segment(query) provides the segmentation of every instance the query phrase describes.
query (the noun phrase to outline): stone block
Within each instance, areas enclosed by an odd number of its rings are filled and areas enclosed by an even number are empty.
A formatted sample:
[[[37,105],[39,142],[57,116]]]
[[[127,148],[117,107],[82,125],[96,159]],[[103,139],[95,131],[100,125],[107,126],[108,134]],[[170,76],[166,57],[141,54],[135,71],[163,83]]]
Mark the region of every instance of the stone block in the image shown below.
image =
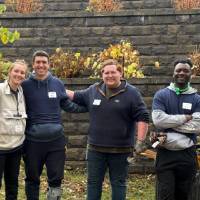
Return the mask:
[[[62,35],[64,35],[64,29],[59,27],[60,28],[56,27],[51,27],[46,30],[44,29],[39,29],[39,31],[36,30],[37,33],[36,32],[36,36],[37,34],[42,36],[45,36],[45,32],[47,36],[50,37],[55,37],[53,38],[60,37]]]
[[[190,23],[190,16],[188,15],[179,15],[175,17],[177,18],[176,19],[177,23]]]
[[[106,34],[107,28],[108,27],[104,28],[106,27],[91,27],[91,34],[94,35],[102,35]]]
[[[176,44],[177,42],[177,36],[175,35],[162,35],[161,38],[161,44],[165,45],[168,44]]]
[[[171,0],[156,0],[156,6],[154,7],[159,8],[172,8],[172,4]]]
[[[16,53],[17,57],[19,54],[21,59],[22,56],[26,61],[27,63],[29,61],[27,55],[32,55],[32,48],[28,48],[26,47],[24,48],[17,48],[17,55]],[[31,67],[30,65],[29,67]]]
[[[199,25],[197,24],[190,24],[192,25],[188,24],[186,25],[184,25],[183,30],[184,28],[184,33],[187,34],[193,34],[198,33],[198,26],[200,31],[200,23]]]
[[[150,24],[155,25],[159,24],[161,25],[170,24],[174,24],[175,20],[175,17],[172,15],[167,16],[168,15],[164,16],[160,17],[162,16],[146,16],[144,22],[146,24]]]
[[[180,44],[190,44],[191,42],[191,36],[189,35],[177,35],[177,43]]]
[[[179,25],[168,25],[167,30],[167,34],[176,34],[180,32],[181,32],[182,27]]]
[[[156,44],[160,44],[160,37],[161,39],[160,35],[148,35],[144,36],[130,36],[131,39],[135,45],[145,45]]]
[[[48,27],[63,27],[61,28],[72,26],[75,24],[73,23],[77,23],[77,25],[79,25],[83,23],[83,19],[79,18],[81,19],[71,18],[67,17],[67,18],[62,17],[60,18],[51,18],[46,21],[49,22],[48,25]]]
[[[200,43],[200,35],[199,34],[197,35],[192,35],[191,37],[191,41],[194,43],[192,44],[196,44],[196,45]]]
[[[66,135],[80,135],[78,134],[82,135],[86,135],[88,131],[89,125],[89,123],[87,122],[65,122],[63,123],[64,129],[64,131]]]
[[[61,47],[59,46],[63,47],[63,45],[65,45],[69,46],[71,42],[72,41],[68,38],[57,38],[55,43],[56,45],[56,47]]]
[[[183,45],[179,45],[175,43],[175,45],[168,45],[168,54],[176,54],[174,55],[178,54],[181,55],[179,54],[183,54],[187,51],[185,51],[185,46]]]
[[[144,97],[144,100],[146,105],[149,110],[151,109],[152,105],[153,97]]]
[[[86,149],[84,148],[70,148],[66,150],[66,160],[72,161],[76,160],[77,161],[84,161],[85,159],[85,153]]]
[[[67,143],[68,148],[85,148],[87,143],[87,136],[85,135],[77,135],[75,136],[68,136],[68,145]]]
[[[36,47],[41,47],[41,44],[43,44],[42,41],[42,39],[38,37],[38,38],[36,37],[34,38],[20,38],[20,40],[14,41],[16,42],[12,45],[15,47],[29,47],[27,46]]]
[[[89,114],[87,113],[66,113],[64,110],[62,113],[62,117],[63,121],[68,122],[77,121],[81,122],[85,122],[89,120]]]
[[[86,161],[71,161],[67,160],[65,163],[65,169],[67,170],[71,170],[75,169],[76,170],[80,168],[81,169],[85,169],[86,167]]]
[[[86,36],[91,35],[91,28],[85,27],[73,27],[71,31],[71,35],[74,36]]]
[[[128,17],[128,18],[125,24],[130,26],[133,25],[144,25],[145,19],[145,17],[141,15],[142,16],[132,16]]]
[[[63,27],[63,36],[71,36],[72,34],[72,27]]]
[[[35,29],[31,28],[27,28],[23,27],[24,28],[17,28],[17,30],[20,34],[20,37],[23,37],[21,38],[26,37],[30,37],[30,36],[34,37],[35,35]],[[10,31],[14,31],[16,29],[11,28]]]
[[[200,22],[200,14],[195,14],[197,15],[191,15],[190,18],[190,23],[193,24],[199,24]]]
[[[156,3],[155,0],[145,0],[144,3],[143,7],[145,8],[149,8],[154,9],[156,7]]]
[[[111,17],[100,17],[102,18],[98,17],[92,17],[90,18],[86,18],[85,25],[88,27],[93,26],[97,26],[101,27],[102,26],[107,26],[105,27],[113,25],[113,18]]]
[[[144,56],[148,55],[152,55],[152,45],[148,46],[138,46],[135,48],[139,51],[140,55],[146,55]]]
[[[133,36],[149,35],[152,34],[152,27],[150,26],[123,26],[121,32],[122,35]]]
[[[168,49],[166,45],[165,46],[163,45],[157,45],[155,46],[156,45],[152,46],[152,55],[167,54]],[[162,41],[162,38],[161,39]]]
[[[143,8],[144,2],[142,1],[124,1],[123,3],[122,1],[123,9],[131,9],[136,10],[134,9],[139,9]]]
[[[158,56],[157,55],[155,56],[151,56],[153,55],[149,56],[141,55],[140,57],[140,61],[142,66],[146,66],[153,65],[154,66],[155,61],[158,61]]]
[[[114,36],[123,35],[123,30],[122,32],[123,27],[117,26],[111,26],[111,27],[105,30],[104,35],[107,36]]]

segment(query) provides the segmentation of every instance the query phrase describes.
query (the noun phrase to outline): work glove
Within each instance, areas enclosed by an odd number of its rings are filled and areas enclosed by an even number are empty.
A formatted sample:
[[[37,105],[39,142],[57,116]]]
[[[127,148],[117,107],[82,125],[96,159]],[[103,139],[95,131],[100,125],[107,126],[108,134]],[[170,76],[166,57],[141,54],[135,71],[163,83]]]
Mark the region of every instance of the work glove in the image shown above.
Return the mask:
[[[140,155],[140,153],[145,151],[147,148],[145,142],[146,141],[143,141],[137,140],[135,146],[134,150],[127,159],[127,162],[128,160],[129,164],[133,164],[137,162],[138,162]]]
[[[147,148],[145,141],[138,140],[136,141],[135,150],[136,154],[140,154],[140,153],[145,151]]]

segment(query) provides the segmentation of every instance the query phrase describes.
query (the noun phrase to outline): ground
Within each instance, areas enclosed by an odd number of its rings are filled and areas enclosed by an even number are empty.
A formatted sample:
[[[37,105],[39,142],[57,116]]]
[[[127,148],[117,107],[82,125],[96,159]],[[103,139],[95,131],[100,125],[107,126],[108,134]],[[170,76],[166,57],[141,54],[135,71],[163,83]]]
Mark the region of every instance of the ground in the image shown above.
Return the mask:
[[[155,184],[155,176],[151,174],[141,175],[134,174],[130,174],[129,176],[127,196],[127,200],[153,200],[155,199],[154,194],[155,194],[154,190]],[[65,170],[65,179],[64,179],[62,187],[63,191],[63,200],[85,200],[86,188],[86,175],[85,170],[75,169],[77,170]],[[19,195],[18,199],[21,200],[25,200],[24,187],[24,171],[23,164],[22,164],[20,173],[19,182]],[[40,200],[46,200],[46,193],[47,183],[46,181],[45,170],[41,178],[41,185]],[[107,180],[107,176],[104,182],[102,200],[110,200],[110,188],[108,178]],[[5,196],[4,187],[0,190],[0,200],[4,200]]]

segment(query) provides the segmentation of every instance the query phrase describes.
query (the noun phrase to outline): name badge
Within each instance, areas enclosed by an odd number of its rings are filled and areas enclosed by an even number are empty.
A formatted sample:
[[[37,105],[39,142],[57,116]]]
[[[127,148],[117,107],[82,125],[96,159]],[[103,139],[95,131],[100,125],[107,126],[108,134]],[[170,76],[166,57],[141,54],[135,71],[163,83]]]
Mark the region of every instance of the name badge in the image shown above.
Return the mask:
[[[94,99],[93,105],[100,105],[101,101],[100,99]]]
[[[182,106],[183,109],[191,110],[192,108],[192,104],[190,103],[183,103]]]
[[[57,98],[57,96],[56,92],[48,92],[48,97],[51,98]]]

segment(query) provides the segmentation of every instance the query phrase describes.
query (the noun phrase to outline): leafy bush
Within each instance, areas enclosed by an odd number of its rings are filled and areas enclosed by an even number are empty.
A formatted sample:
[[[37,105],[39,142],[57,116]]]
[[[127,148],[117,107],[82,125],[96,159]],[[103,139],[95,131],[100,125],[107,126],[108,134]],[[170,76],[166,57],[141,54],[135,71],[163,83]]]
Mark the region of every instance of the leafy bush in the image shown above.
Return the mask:
[[[9,69],[12,63],[4,58],[3,58],[1,54],[0,55],[0,80],[5,80],[7,78],[8,72]]]
[[[86,71],[92,71],[90,78],[100,78],[101,74],[101,63],[106,60],[111,58],[112,59],[116,59],[123,67],[124,77],[129,78],[133,77],[142,78],[144,77],[143,73],[141,69],[139,69],[139,53],[129,41],[122,41],[118,44],[112,45],[102,51],[95,54],[91,54],[86,56],[81,55],[78,51],[74,53],[69,51],[65,53],[62,48],[57,48],[54,54],[50,56],[51,65],[51,69],[54,75],[60,78],[64,78],[79,77]]]
[[[111,12],[120,10],[122,6],[121,2],[118,0],[89,0],[89,5],[86,10],[92,12]]]
[[[14,41],[19,39],[20,37],[20,33],[15,30],[14,32],[9,31],[9,29],[1,26],[0,28],[0,40],[4,45],[8,43],[13,43]],[[0,14],[1,14],[6,11],[6,6],[4,4],[0,4]],[[0,24],[1,25],[1,22]]]
[[[125,78],[129,78],[133,77],[142,78],[145,76],[139,68],[139,53],[131,43],[132,42],[122,40],[119,44],[112,45],[112,43],[106,50],[105,48],[102,52],[101,51],[97,57],[98,59],[93,63],[92,68],[93,73],[91,77],[92,78],[100,77],[100,74],[101,64],[104,60],[109,59],[115,59],[123,66],[124,76]]]
[[[192,70],[193,74],[193,75],[197,75],[200,76],[200,47],[197,46],[193,52],[189,56],[193,64]]]
[[[15,30],[14,32],[9,31],[9,29],[1,26],[0,28],[0,42],[4,45],[6,45],[8,43],[12,43],[20,38],[20,33]],[[8,74],[8,70],[10,66],[12,63],[4,58],[3,57],[1,53],[0,54],[0,80],[4,80],[6,79]],[[0,4],[0,14],[4,13],[6,10],[6,5],[2,4]],[[1,22],[0,24],[1,25]]]
[[[198,0],[173,0],[173,4],[175,8],[175,9],[180,10],[186,10],[200,8],[200,1]]]
[[[42,0],[5,0],[6,5],[12,9],[12,10],[17,12],[20,13],[26,14],[34,12],[38,12],[38,11],[42,10],[43,6],[42,2],[40,1]]]
[[[78,52],[72,53],[74,52],[67,51],[69,52],[64,52],[62,48],[57,48],[54,54],[50,56],[51,68],[53,74],[60,78],[64,78],[79,77],[87,67],[87,62],[86,64],[87,59]]]

